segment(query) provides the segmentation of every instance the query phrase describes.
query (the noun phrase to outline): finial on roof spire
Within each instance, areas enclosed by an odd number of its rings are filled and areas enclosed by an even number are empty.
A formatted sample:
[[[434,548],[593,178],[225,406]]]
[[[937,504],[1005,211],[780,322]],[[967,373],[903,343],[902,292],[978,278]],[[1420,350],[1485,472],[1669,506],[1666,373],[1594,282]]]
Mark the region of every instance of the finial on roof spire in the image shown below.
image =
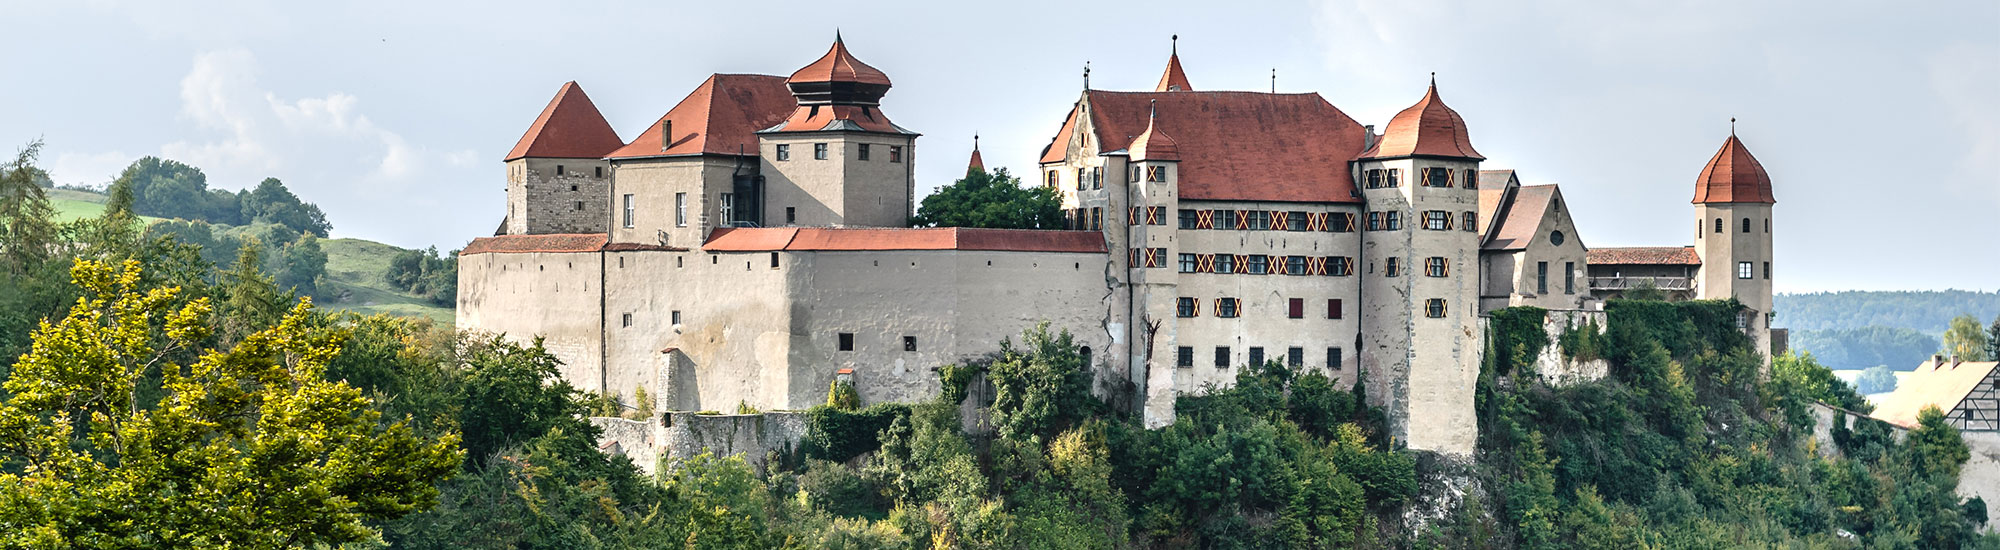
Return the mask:
[[[1152,98],[1149,102],[1149,128],[1152,124],[1155,116],[1157,108],[1157,100]]]
[[[1090,89],[1089,79],[1090,73],[1090,63],[1087,59],[1083,71],[1083,82],[1085,91]]]
[[[843,41],[839,28],[837,26],[836,33],[836,43],[842,43]]]
[[[979,135],[975,132],[974,139],[974,150],[978,152],[979,146]]]
[[[1434,88],[1436,84],[1435,71],[1430,72],[1430,86]]]
[[[1170,55],[1177,55],[1177,45],[1178,35],[1176,34],[1172,34],[1170,40]]]
[[[1730,118],[1731,128],[1731,135],[1734,136],[1735,134],[1735,126],[1736,120],[1735,116]]]
[[[1275,67],[1271,69],[1271,93],[1275,94],[1275,86],[1277,78],[1277,70]]]

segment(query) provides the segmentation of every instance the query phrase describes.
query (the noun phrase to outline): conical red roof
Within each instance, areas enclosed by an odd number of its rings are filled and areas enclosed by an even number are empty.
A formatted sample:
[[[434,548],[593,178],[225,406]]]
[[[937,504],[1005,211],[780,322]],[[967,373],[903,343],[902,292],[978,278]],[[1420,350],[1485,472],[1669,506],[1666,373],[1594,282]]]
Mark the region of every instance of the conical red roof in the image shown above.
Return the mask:
[[[504,160],[509,161],[526,157],[549,158],[601,158],[625,145],[622,141],[576,82],[566,82]]]
[[[1770,179],[1766,171],[1733,133],[1726,140],[1722,147],[1703,169],[1697,181],[1693,203],[1775,203]]]
[[[889,86],[891,82],[885,73],[856,59],[846,48],[837,34],[836,40],[830,49],[823,57],[792,74],[787,83],[824,82],[851,82]]]
[[[1144,131],[1135,138],[1127,148],[1131,161],[1173,161],[1177,162],[1181,160],[1177,142],[1158,127],[1157,116],[1149,116],[1148,125]]]
[[[1359,158],[1393,158],[1411,156],[1453,157],[1480,160],[1485,159],[1471,145],[1467,128],[1461,116],[1442,102],[1433,81],[1422,100],[1397,114],[1385,128],[1383,135],[1372,148],[1361,154]]]
[[[1171,55],[1167,66],[1156,88],[1155,92],[1182,91],[1194,91],[1178,59],[1177,53]]]
[[[971,153],[968,165],[968,172],[977,171],[985,172],[985,167],[983,163],[983,159],[979,149],[977,136],[975,134],[974,147]]]

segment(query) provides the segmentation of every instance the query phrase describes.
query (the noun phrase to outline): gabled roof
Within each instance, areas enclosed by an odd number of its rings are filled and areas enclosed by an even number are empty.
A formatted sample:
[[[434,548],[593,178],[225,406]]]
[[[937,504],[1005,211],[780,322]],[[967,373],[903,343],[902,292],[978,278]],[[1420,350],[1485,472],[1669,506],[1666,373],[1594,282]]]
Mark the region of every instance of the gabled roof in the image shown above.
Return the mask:
[[[1591,265],[1677,265],[1698,266],[1702,263],[1691,245],[1683,247],[1631,247],[1591,248],[1587,250],[1586,262]]]
[[[1479,208],[1477,233],[1484,237],[1490,234],[1489,229],[1497,222],[1500,210],[1512,189],[1520,184],[1513,170],[1480,170],[1478,177],[1479,186],[1478,193]]]
[[[817,60],[793,73],[787,81],[792,83],[815,82],[851,82],[889,86],[891,82],[885,73],[860,61],[850,53],[837,32],[835,41],[827,53]]]
[[[1704,168],[1697,181],[1693,203],[1775,203],[1769,176],[1762,166],[1732,132],[1723,145]]]
[[[504,159],[508,161],[526,157],[547,158],[601,158],[624,144],[580,86],[573,80],[563,85],[526,132]]]
[[[1067,117],[1058,135],[1039,161],[1047,164],[1064,161],[1069,140],[1087,110],[1096,148],[1101,154],[1126,149],[1146,129],[1151,112],[1161,128],[1170,129],[1181,160],[1178,185],[1182,199],[1308,202],[1358,202],[1346,162],[1363,148],[1363,127],[1315,93],[1279,94],[1256,92],[1122,92],[1089,90]]]
[[[1487,250],[1515,250],[1527,248],[1537,236],[1543,220],[1559,195],[1557,185],[1521,186],[1514,189],[1510,199],[1495,217],[1498,225],[1482,247]],[[1486,209],[1482,201],[1481,208]]]
[[[1070,253],[1105,253],[1106,248],[1101,232],[1038,230],[960,228],[823,228],[778,227],[774,228],[720,228],[712,233],[701,249],[714,252],[946,250],[1016,251]]]
[[[641,131],[629,144],[606,155],[613,158],[633,158],[678,155],[716,154],[731,155],[742,154],[755,155],[758,149],[757,131],[780,123],[797,106],[782,77],[744,74],[714,74],[659,119]],[[661,126],[669,120],[675,136],[671,146],[662,150]]]
[[[1468,131],[1461,116],[1441,101],[1434,80],[1425,95],[1419,102],[1396,115],[1385,128],[1382,137],[1367,151],[1361,154],[1359,158],[1396,158],[1412,156],[1425,156],[1463,158],[1481,160],[1485,159],[1471,145]]]
[[[1155,92],[1173,92],[1178,91],[1183,92],[1194,91],[1181,65],[1176,52],[1170,56],[1167,66],[1160,80],[1156,86]]]
[[[1936,406],[1943,412],[1950,413],[1983,381],[1993,374],[2000,362],[1961,362],[1954,364],[1950,361],[1933,361],[1924,362],[1914,371],[1899,380],[1897,389],[1880,402],[1870,417],[1913,429],[1918,425],[1918,416],[1922,409],[1929,406]]]

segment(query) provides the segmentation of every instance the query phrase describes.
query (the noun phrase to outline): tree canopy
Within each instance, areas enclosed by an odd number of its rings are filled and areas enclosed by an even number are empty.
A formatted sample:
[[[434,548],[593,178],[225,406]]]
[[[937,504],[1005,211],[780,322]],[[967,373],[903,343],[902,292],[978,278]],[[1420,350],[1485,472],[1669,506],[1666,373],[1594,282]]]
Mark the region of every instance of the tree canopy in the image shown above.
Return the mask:
[[[979,169],[968,171],[966,177],[940,189],[923,200],[911,222],[911,226],[1034,229],[1060,229],[1064,225],[1060,200],[1056,189],[1045,187],[1022,187],[1019,179],[1010,175],[1004,167],[991,172]]]

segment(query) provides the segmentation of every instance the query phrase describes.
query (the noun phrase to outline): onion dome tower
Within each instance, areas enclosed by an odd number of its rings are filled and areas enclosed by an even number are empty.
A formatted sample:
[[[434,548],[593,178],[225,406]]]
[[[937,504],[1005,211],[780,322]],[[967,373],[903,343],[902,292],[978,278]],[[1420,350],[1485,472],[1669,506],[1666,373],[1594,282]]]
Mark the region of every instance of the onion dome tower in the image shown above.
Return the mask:
[[[837,32],[835,41],[823,56],[792,74],[785,83],[798,104],[786,121],[759,132],[763,171],[772,190],[768,195],[778,202],[761,207],[773,213],[768,219],[792,225],[905,227],[914,205],[914,140],[918,134],[893,124],[880,109],[880,101],[892,86],[888,75],[853,56]]]
[[[1739,317],[1739,325],[1758,345],[1768,364],[1770,323],[1773,304],[1772,268],[1773,232],[1772,210],[1775,203],[1770,176],[1735,133],[1732,120],[1732,133],[1698,175],[1692,202],[1697,216],[1697,246],[1702,263],[1696,295],[1702,299],[1736,299],[1747,308]]]

